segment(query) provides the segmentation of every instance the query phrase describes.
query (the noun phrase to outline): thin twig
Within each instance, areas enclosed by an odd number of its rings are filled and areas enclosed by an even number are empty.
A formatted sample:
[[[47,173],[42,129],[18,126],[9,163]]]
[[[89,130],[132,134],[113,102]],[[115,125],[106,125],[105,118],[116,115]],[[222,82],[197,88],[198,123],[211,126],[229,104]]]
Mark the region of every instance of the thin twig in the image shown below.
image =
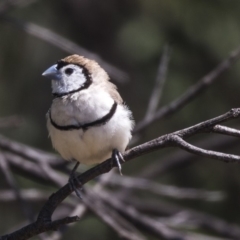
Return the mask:
[[[150,163],[137,173],[138,178],[148,178],[153,179],[157,177],[163,177],[167,173],[172,172],[179,169],[190,165],[196,163],[194,156],[188,152],[186,152],[176,149],[176,151],[168,157],[156,159]],[[214,136],[211,135],[211,138],[206,141],[206,139],[197,142],[194,144],[202,148],[217,149],[221,149],[226,148],[231,146],[231,147],[239,143],[238,139],[234,138],[223,138],[223,136],[216,135]],[[126,188],[122,188],[122,189],[118,191],[115,195],[122,199],[126,197],[131,197],[132,195],[130,189]]]
[[[169,46],[168,45],[164,47],[163,52],[159,65],[157,75],[151,96],[150,97],[149,103],[147,109],[144,119],[148,119],[152,117],[157,109],[158,105],[162,95],[163,88],[166,78],[167,71],[170,58],[170,54],[171,50]]]
[[[159,200],[145,200],[134,197],[129,197],[121,200],[130,205],[134,205],[138,210],[144,213],[156,216],[160,215],[169,216],[173,216],[182,212],[188,213],[189,219],[195,226],[200,228],[204,230],[211,231],[214,233],[219,234],[220,236],[232,239],[240,239],[240,228],[238,225],[230,224],[223,220],[205,213],[186,208],[178,206],[178,205],[158,199]]]
[[[106,181],[107,186],[108,185],[115,185],[123,187],[129,189],[135,189],[147,191],[151,192],[158,195],[170,197],[178,199],[195,199],[209,201],[222,201],[225,197],[224,193],[220,191],[210,191],[198,189],[190,188],[182,188],[174,186],[167,185],[153,182],[153,181],[141,178],[132,177],[128,177],[124,176],[124,178],[120,177],[116,174],[114,174],[114,176],[109,180],[111,181]]]
[[[187,240],[190,238],[187,238],[186,234],[176,231],[178,230],[173,230],[169,228],[164,224],[154,219],[142,214],[136,210],[133,206],[127,205],[127,206],[117,199],[113,199],[110,195],[103,191],[99,193],[102,198],[110,205],[112,206],[132,221],[138,224],[138,226],[156,236],[159,238],[169,240],[173,240],[177,239],[182,240]]]
[[[207,150],[200,148],[188,143],[185,141],[180,137],[176,135],[172,135],[171,138],[174,143],[181,148],[196,155],[197,155],[213,159],[220,160],[226,162],[236,162],[240,163],[240,156],[231,154],[227,154],[220,152],[209,150]]]
[[[198,222],[193,220],[191,214],[187,211],[182,211],[178,213],[167,217],[162,217],[158,218],[160,221],[166,225],[171,228],[184,229],[188,231],[194,231],[192,230],[198,231],[199,229],[199,224],[195,223]],[[223,238],[208,236],[200,234],[195,233],[191,233],[191,237],[192,236],[194,240],[201,239],[199,240],[231,240],[228,238],[224,237],[224,239]]]
[[[0,19],[1,19],[24,31],[29,34],[34,36],[47,42],[61,49],[66,52],[71,54],[73,53],[82,55],[88,58],[96,60],[109,74],[113,79],[115,79],[120,82],[124,83],[128,81],[129,81],[129,77],[127,73],[110,64],[105,61],[98,55],[87,50],[66,38],[52,31],[51,30],[30,22],[28,22],[4,15],[0,15]]]
[[[33,161],[37,163],[41,163],[45,162],[50,164],[52,166],[56,166],[63,165],[63,163],[67,163],[64,160],[57,156],[41,150],[29,146],[12,140],[10,140],[2,135],[0,135],[0,148],[3,150],[11,152],[17,154],[17,155],[22,157]]]
[[[214,69],[208,74],[202,78],[195,84],[190,87],[179,97],[167,105],[159,109],[152,117],[139,122],[135,128],[134,133],[137,133],[141,131],[155,121],[160,119],[179,110],[184,106],[189,103],[192,99],[196,98],[199,94],[201,92],[214,82],[221,75],[229,69],[240,57],[240,48],[238,48],[230,54],[230,55],[227,59],[222,62]]]
[[[23,213],[29,220],[31,223],[33,220],[33,215],[31,209],[31,208],[29,205],[22,196],[20,191],[15,181],[10,169],[6,158],[1,153],[0,158],[0,166],[2,170],[3,175],[4,175],[6,180],[10,187],[13,191]]]
[[[236,130],[236,129],[220,125],[217,125],[213,127],[213,132],[216,133],[227,135],[236,137],[240,137],[240,130]]]
[[[164,176],[164,174],[168,173],[185,166],[189,166],[190,163],[194,163],[197,162],[193,160],[193,155],[187,152],[184,152],[180,150],[177,150],[177,151],[168,157],[166,157],[159,162],[159,160],[156,160],[148,166],[144,168],[141,172],[140,171],[138,177],[149,178],[154,178],[157,176]],[[221,138],[218,136],[214,136],[206,141],[205,139],[198,142],[195,145],[201,146],[202,148],[219,149],[225,148],[238,144],[238,139],[232,138]]]
[[[183,233],[179,230],[175,230],[179,228],[175,223],[174,230],[166,224],[158,217],[151,218],[139,212],[135,207],[135,201],[138,202],[138,199],[125,199],[127,203],[123,203],[120,199],[112,199],[107,192],[101,192],[100,194],[106,202],[110,205],[114,206],[120,212],[128,219],[135,222],[138,226],[159,238],[168,240],[172,239],[187,240],[195,240],[200,239],[205,240],[209,239],[213,240],[214,238],[204,235],[193,233]],[[144,206],[152,208],[152,203],[146,204],[145,202]],[[229,225],[230,229],[237,230],[234,226]],[[155,208],[158,209],[158,204],[154,205]],[[235,230],[233,235],[237,232]],[[212,220],[216,220],[213,218],[212,216]],[[130,205],[128,204],[130,201]],[[158,203],[161,204],[161,202]],[[141,202],[142,204],[142,199]],[[220,238],[215,238],[218,239]]]
[[[35,222],[22,228],[22,229],[17,232],[12,233],[10,237],[10,235],[7,235],[0,237],[0,240],[14,240],[18,239],[18,240],[30,238],[34,230],[34,235],[40,234],[40,233],[52,230],[56,230],[61,226],[75,222],[79,220],[77,216],[73,216],[75,217],[67,217],[59,220],[53,221],[43,224],[39,224],[39,222]]]
[[[32,202],[45,201],[48,197],[50,193],[51,192],[37,190],[35,189],[21,189],[20,192],[20,194],[23,200],[31,201]],[[14,191],[12,190],[0,190],[0,200],[1,202],[5,202],[16,201],[16,195]]]
[[[15,154],[4,152],[2,152],[2,153],[9,163],[13,170],[16,170],[26,177],[36,180],[41,183],[45,184],[47,182],[48,184],[48,177],[46,173],[42,171],[38,164],[31,162],[24,158]]]
[[[98,195],[94,194],[94,192],[89,189],[87,189],[87,194],[84,196],[83,194],[83,200],[86,205],[98,216],[105,222],[115,230],[119,235],[121,237],[128,240],[141,240],[145,239],[135,227],[133,227],[131,223],[125,219],[115,210],[108,205],[103,203],[99,198],[99,191]]]

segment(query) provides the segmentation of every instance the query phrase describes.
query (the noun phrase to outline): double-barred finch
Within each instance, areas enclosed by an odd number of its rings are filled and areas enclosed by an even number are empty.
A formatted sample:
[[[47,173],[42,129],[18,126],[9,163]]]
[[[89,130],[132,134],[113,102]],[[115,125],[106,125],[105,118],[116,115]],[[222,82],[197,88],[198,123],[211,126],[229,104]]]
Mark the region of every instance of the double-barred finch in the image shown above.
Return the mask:
[[[131,133],[134,123],[132,119],[132,113],[124,103],[114,84],[109,81],[109,77],[105,71],[94,61],[78,55],[71,55],[59,61],[54,65],[47,69],[42,75],[52,80],[52,87],[53,101],[50,109],[47,114],[47,126],[53,146],[61,155],[65,160],[76,160],[77,163],[73,171],[74,172],[80,163],[89,164],[100,163],[112,156],[117,162],[120,169],[119,160],[123,160],[122,155],[131,138]],[[71,186],[79,196],[79,194],[74,185],[73,173],[70,177]]]

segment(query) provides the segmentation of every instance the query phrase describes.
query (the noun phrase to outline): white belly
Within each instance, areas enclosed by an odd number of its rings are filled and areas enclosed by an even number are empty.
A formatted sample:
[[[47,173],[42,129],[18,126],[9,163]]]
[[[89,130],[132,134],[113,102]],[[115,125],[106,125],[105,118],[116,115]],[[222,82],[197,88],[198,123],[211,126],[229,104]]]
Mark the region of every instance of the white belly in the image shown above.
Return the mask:
[[[47,124],[52,143],[54,147],[61,155],[64,159],[68,160],[72,160],[74,159],[82,163],[87,164],[101,163],[102,162],[111,156],[112,150],[116,149],[123,153],[131,137],[131,132],[133,125],[133,121],[130,119],[131,115],[130,111],[123,105],[118,105],[117,109],[113,117],[104,125],[92,127],[85,131],[81,130],[72,130],[64,131],[56,129],[50,122],[48,117]]]

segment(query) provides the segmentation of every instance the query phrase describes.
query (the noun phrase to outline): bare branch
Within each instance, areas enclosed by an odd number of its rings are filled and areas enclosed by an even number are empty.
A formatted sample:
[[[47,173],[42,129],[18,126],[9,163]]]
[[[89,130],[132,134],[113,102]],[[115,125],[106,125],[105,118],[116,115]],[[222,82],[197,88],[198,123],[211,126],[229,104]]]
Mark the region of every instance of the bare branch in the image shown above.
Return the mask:
[[[32,201],[45,201],[48,197],[50,193],[51,192],[42,191],[34,189],[24,189],[20,190],[20,192],[21,197],[25,200]],[[1,190],[0,193],[0,200],[1,202],[5,202],[16,201],[16,195],[14,191],[10,190]]]
[[[192,163],[196,162],[193,160],[193,155],[187,152],[182,152],[184,151],[177,150],[177,151],[168,157],[166,157],[159,162],[159,160],[156,160],[151,164],[145,168],[139,173],[139,177],[148,178],[153,178],[157,176],[163,176],[164,174],[179,168],[182,167],[187,166],[191,163]],[[218,136],[214,136],[206,141],[205,139],[196,143],[195,145],[201,146],[202,148],[219,149],[225,148],[238,144],[238,139],[234,138],[221,138]]]
[[[28,218],[30,222],[33,221],[33,213],[32,215],[31,209],[27,203],[23,198],[19,189],[15,181],[10,169],[7,161],[4,155],[0,155],[0,166],[2,170],[3,175],[4,175],[7,182],[12,189],[18,202],[19,202],[21,208],[26,217]]]
[[[93,194],[95,193],[89,189],[87,189],[87,194],[83,196],[83,200],[86,205],[98,216],[105,222],[115,230],[119,235],[119,236],[129,240],[141,240],[146,239],[139,232],[135,227],[133,227],[131,223],[125,219],[117,212],[108,205],[104,204],[99,198],[97,194]]]
[[[13,169],[13,170],[17,169],[17,171],[20,171],[24,176],[38,181],[39,182],[45,183],[49,181],[48,180],[47,174],[42,171],[38,164],[28,161],[26,159],[14,154],[3,152],[5,153],[2,153],[9,163]]]
[[[226,113],[215,118],[211,119],[181,130],[168,134],[162,136],[133,148],[127,151],[124,156],[124,159],[128,161],[132,156],[137,157],[135,156],[140,156],[143,154],[154,151],[158,149],[167,147],[174,146],[173,141],[171,144],[171,136],[173,136],[177,135],[183,138],[187,138],[199,133],[203,133],[207,131],[211,132],[211,131],[214,126],[219,124],[230,120],[236,118],[238,118],[240,114],[240,108],[235,108],[237,109],[233,109]]]
[[[109,74],[110,76],[118,81],[123,83],[128,82],[129,78],[128,74],[103,60],[100,56],[85,49],[75,43],[64,37],[48,29],[35,24],[14,18],[4,15],[0,15],[0,19],[1,19],[24,31],[29,34],[34,36],[47,42],[61,49],[66,52],[71,54],[73,53],[82,55],[88,58],[96,60]]]
[[[190,137],[201,132],[211,131],[214,126],[232,119],[240,117],[240,109],[232,109],[232,110],[222,115],[195,125],[188,128],[183,129],[170,134],[164,135],[148,142],[140,145],[131,149],[124,154],[125,163],[141,155],[146,154],[153,151],[168,147],[181,146],[178,142],[178,138],[185,137],[185,138]],[[29,237],[33,236],[47,229],[50,230],[50,226],[55,226],[56,223],[51,221],[51,217],[53,213],[60,203],[68,196],[72,193],[72,189],[71,189],[69,184],[66,184],[50,197],[41,210],[35,223],[29,225],[13,233],[8,235],[8,240],[14,239],[13,236],[19,236],[18,240],[27,239],[26,236]],[[109,159],[104,162],[94,167],[77,177],[81,185],[80,187],[92,179],[104,173],[109,172],[112,168],[117,166],[117,163],[111,159]],[[163,225],[161,233],[163,235],[162,231],[164,231],[166,235],[166,239],[174,239],[177,233],[171,231],[166,229]],[[230,155],[229,153],[228,158],[229,162],[232,156],[232,161],[240,160],[240,156]],[[155,224],[155,223],[148,219],[148,223]],[[158,226],[156,231],[160,231],[161,227]],[[64,220],[56,221],[63,224]],[[204,154],[204,156],[209,156],[208,154]],[[184,237],[179,239],[185,239]],[[41,231],[38,229],[42,229]]]
[[[120,212],[128,219],[134,222],[140,227],[155,236],[162,239],[171,240],[179,239],[180,240],[191,240],[200,239],[201,236],[203,240],[208,238],[204,237],[200,235],[187,233],[184,233],[174,229],[174,230],[170,228],[165,224],[161,222],[159,218],[155,219],[145,215],[141,214],[138,210],[134,208],[134,204],[130,205],[123,204],[120,200],[112,198],[106,191],[102,191],[98,194],[111,206],[112,206]]]
[[[170,55],[171,50],[168,45],[166,47],[165,45],[163,52],[160,62],[156,79],[155,84],[153,88],[152,94],[151,94],[148,106],[145,117],[144,119],[148,119],[152,117],[157,109],[160,99],[161,99],[163,87],[166,79],[166,77]]]
[[[197,220],[193,219],[190,212],[186,211],[182,211],[178,213],[168,217],[161,217],[158,219],[169,227],[181,229],[184,229],[188,231],[199,230],[199,224],[195,222],[197,222]],[[213,237],[208,235],[197,234],[195,233],[191,233],[191,237],[192,236],[194,240],[200,239],[201,240],[230,240],[230,239],[223,236],[224,238]]]
[[[240,108],[233,108],[228,112],[224,114],[206,121],[200,123],[184,129],[179,131],[174,132],[173,134],[178,135],[185,138],[194,135],[194,134],[208,132],[206,131],[212,132],[212,130],[214,126],[219,124],[230,120],[236,118],[240,117]]]
[[[139,224],[144,229],[153,233],[158,237],[160,237],[164,239],[170,239],[168,240],[179,239],[183,240],[186,239],[183,234],[179,233],[176,231],[170,229],[165,225],[155,220],[140,213],[133,207],[129,205],[127,206],[116,199],[113,200],[106,192],[101,192],[100,194],[101,196],[105,201],[116,209],[123,214],[127,215],[127,216],[130,220],[135,222]]]
[[[124,178],[119,176],[115,174],[110,180],[105,183],[108,185],[115,185],[120,186],[126,188],[142,190],[149,191],[158,195],[170,197],[180,199],[196,199],[208,201],[219,201],[224,200],[225,196],[222,192],[218,191],[210,191],[191,188],[181,188],[174,186],[166,185],[158,183],[145,179],[141,178],[129,177],[124,176]]]
[[[217,234],[223,237],[234,239],[240,239],[240,229],[238,225],[230,224],[223,220],[213,216],[197,211],[189,209],[184,208],[177,205],[169,202],[165,202],[161,200],[153,201],[154,200],[149,201],[143,200],[139,201],[139,198],[133,197],[121,199],[128,204],[133,205],[140,211],[148,214],[155,215],[173,216],[182,212],[188,213],[188,217],[189,221],[197,227],[204,229],[202,230],[212,231]]]
[[[206,149],[199,148],[193,145],[188,143],[185,141],[180,137],[176,135],[172,135],[171,137],[173,142],[177,144],[176,145],[183,149],[187,151],[195,154],[201,156],[209,158],[214,159],[220,160],[226,162],[236,162],[240,163],[240,156],[231,154],[227,154],[219,152],[208,150],[204,150]]]
[[[194,159],[194,155],[188,152],[183,151],[176,149],[176,151],[168,157],[163,158],[154,161],[148,164],[148,166],[145,166],[142,170],[138,172],[138,177],[143,178],[149,178],[153,179],[157,177],[161,177],[165,174],[169,172],[171,172],[175,170],[196,163]],[[206,139],[197,142],[195,145],[200,146],[202,148],[217,149],[221,149],[225,148],[239,144],[239,140],[235,138],[223,138],[223,136],[216,135],[214,136],[211,135],[211,138],[206,141]],[[129,188],[122,188],[122,189],[118,191],[115,195],[116,195],[121,199],[132,196],[131,192]]]
[[[7,235],[0,237],[0,240],[13,240],[18,239],[18,240],[31,238],[30,237],[47,231],[59,229],[58,228],[63,225],[68,224],[75,222],[79,220],[77,216],[73,216],[75,217],[68,217],[58,220],[49,222],[44,224],[40,224],[39,222],[35,222],[31,224],[24,227],[18,231],[15,232],[9,235]]]
[[[187,89],[181,96],[174,100],[169,104],[159,109],[154,116],[153,116],[147,120],[143,120],[142,122],[139,122],[134,131],[136,133],[141,131],[155,121],[160,119],[179,110],[184,106],[187,104],[201,92],[214,82],[221,75],[231,67],[240,57],[240,48],[237,49],[231,53],[229,57],[218,65],[215,69],[208,74],[202,78],[194,85]]]
[[[240,131],[229,127],[218,125],[217,125],[213,127],[213,131],[214,133],[218,133],[222,134],[236,137],[240,137]]]
[[[3,150],[11,152],[17,154],[17,155],[33,161],[39,163],[44,163],[44,162],[48,163],[52,166],[62,165],[65,161],[59,157],[55,155],[26,145],[21,143],[15,142],[17,141],[10,140],[5,137],[1,135],[0,136],[0,148]]]

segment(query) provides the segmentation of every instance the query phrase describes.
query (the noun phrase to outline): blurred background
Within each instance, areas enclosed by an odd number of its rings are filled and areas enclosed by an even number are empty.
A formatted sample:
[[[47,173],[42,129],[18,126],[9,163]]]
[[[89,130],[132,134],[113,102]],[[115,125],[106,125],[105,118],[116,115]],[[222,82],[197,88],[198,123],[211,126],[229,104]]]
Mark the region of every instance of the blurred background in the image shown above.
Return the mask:
[[[240,2],[219,0],[211,1],[181,0],[183,1],[143,0],[63,0],[55,1],[51,0],[13,1],[2,0],[0,4],[0,119],[3,123],[0,129],[1,134],[11,139],[46,151],[53,152],[46,128],[45,115],[52,101],[50,81],[41,76],[43,71],[58,60],[76,52],[87,57],[96,59],[108,72],[113,82],[117,85],[121,94],[133,113],[136,124],[144,118],[155,83],[160,60],[166,46],[170,49],[166,78],[159,107],[163,106],[177,98],[225,59],[240,45]],[[186,153],[184,157],[189,159],[183,164],[177,164],[165,171],[149,175],[154,182],[185,188],[204,189],[210,191],[220,191],[219,198],[205,200],[201,199],[177,199],[164,196],[158,197],[151,193],[150,198],[154,200],[159,199],[185,208],[189,208],[218,217],[229,223],[240,224],[240,166],[197,157]],[[192,125],[219,115],[239,105],[240,66],[238,62],[227,71],[220,75],[216,81],[190,102],[176,112],[149,125],[134,141],[132,146],[145,142],[157,137]],[[82,220],[63,234],[62,239],[89,239],[109,239],[118,238],[116,233],[92,214]],[[123,174],[127,176],[135,176],[152,166],[159,166],[172,158],[177,160],[183,152],[172,149],[166,149],[146,155],[124,165]],[[239,141],[230,137],[205,134],[191,139],[192,142],[210,149],[219,150],[229,153],[240,154]],[[0,202],[0,216],[6,215],[6,219],[0,218],[0,232],[4,233],[16,228],[24,218],[18,206],[12,207],[12,203]],[[47,186],[34,182],[16,173],[14,176],[21,188],[36,187],[47,190]],[[37,212],[42,203],[32,203],[33,212]],[[147,192],[135,193],[139,199],[146,198]],[[3,177],[0,184],[2,189],[9,187]],[[237,119],[228,126],[240,127]],[[150,235],[148,239],[159,239]]]

